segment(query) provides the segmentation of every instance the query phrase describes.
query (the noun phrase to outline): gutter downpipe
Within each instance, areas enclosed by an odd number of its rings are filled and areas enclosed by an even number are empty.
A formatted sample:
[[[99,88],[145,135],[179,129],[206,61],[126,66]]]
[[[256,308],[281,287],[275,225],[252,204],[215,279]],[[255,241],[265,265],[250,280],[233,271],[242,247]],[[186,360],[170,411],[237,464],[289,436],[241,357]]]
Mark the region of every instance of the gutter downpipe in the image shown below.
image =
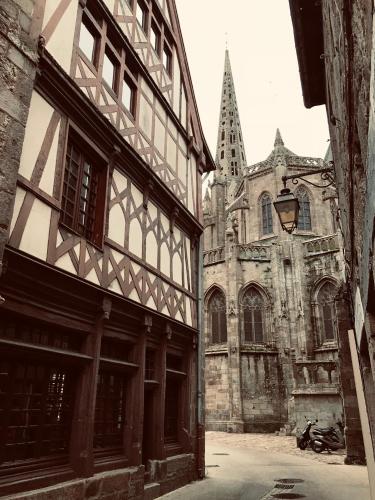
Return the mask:
[[[198,351],[197,356],[197,471],[199,480],[205,478],[205,427],[204,404],[204,378],[205,356],[205,347],[203,325],[204,325],[203,320],[203,232],[199,239],[198,264],[198,302],[197,307],[198,311],[197,315],[198,337],[197,347]]]

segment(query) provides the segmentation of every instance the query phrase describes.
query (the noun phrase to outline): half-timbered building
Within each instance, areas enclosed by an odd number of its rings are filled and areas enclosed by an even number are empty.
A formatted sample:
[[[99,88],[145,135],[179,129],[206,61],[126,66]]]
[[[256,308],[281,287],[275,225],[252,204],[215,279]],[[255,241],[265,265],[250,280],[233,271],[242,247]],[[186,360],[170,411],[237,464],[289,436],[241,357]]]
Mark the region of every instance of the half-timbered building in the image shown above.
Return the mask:
[[[21,153],[8,242],[4,250],[0,292],[4,300],[0,310],[0,426],[0,496],[52,485],[55,498],[100,498],[115,492],[123,498],[154,498],[199,476],[203,466],[203,428],[199,413],[200,327],[199,300],[200,295],[201,173],[215,168],[202,133],[174,0],[35,0],[29,14],[30,36],[38,45],[37,56],[31,59],[36,68]]]

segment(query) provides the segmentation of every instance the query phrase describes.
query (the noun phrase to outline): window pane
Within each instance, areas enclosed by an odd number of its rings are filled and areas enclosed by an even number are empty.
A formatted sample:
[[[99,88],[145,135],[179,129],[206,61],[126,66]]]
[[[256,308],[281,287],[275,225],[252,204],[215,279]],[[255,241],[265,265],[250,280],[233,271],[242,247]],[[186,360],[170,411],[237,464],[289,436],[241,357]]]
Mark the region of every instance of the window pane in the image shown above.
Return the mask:
[[[126,80],[123,80],[122,97],[122,102],[126,109],[133,114],[133,99],[134,91],[130,85]]]
[[[100,371],[98,376],[95,417],[94,448],[116,447],[121,447],[123,440],[123,429],[125,413],[124,411],[125,405],[125,379],[121,374],[109,372]]]
[[[323,306],[323,316],[324,326],[325,340],[333,340],[334,338],[334,327],[333,322],[332,305],[328,304]]]
[[[179,399],[180,385],[179,381],[174,380],[167,376],[165,394],[165,409],[164,432],[164,436],[165,442],[178,442],[178,426],[179,404]]]
[[[146,18],[145,12],[141,5],[137,2],[136,11],[136,18],[138,22],[143,29],[145,29],[145,16]]]
[[[160,34],[156,27],[152,26],[151,29],[150,38],[151,44],[156,53],[159,54],[160,46]]]
[[[84,24],[82,22],[81,27],[80,33],[79,46],[80,48],[88,59],[93,62],[94,61],[94,57],[95,39],[94,37]]]
[[[110,59],[107,54],[104,54],[103,69],[102,76],[103,78],[110,87],[113,88],[114,86],[115,67],[111,60]]]
[[[263,342],[263,328],[262,315],[262,311],[260,310],[255,309],[254,312],[254,322],[255,342]]]
[[[169,74],[171,70],[171,55],[168,49],[166,48],[164,48],[163,53],[163,65]]]
[[[220,314],[219,320],[220,322],[220,342],[226,342],[227,340],[227,333],[226,316],[226,312],[225,310],[221,310],[219,314]]]
[[[211,322],[212,338],[212,342],[214,343],[218,343],[219,341],[219,315],[218,311],[213,311],[211,317]]]
[[[252,312],[250,309],[246,308],[245,310],[244,308],[244,340],[249,342],[253,341],[253,337],[252,318]]]

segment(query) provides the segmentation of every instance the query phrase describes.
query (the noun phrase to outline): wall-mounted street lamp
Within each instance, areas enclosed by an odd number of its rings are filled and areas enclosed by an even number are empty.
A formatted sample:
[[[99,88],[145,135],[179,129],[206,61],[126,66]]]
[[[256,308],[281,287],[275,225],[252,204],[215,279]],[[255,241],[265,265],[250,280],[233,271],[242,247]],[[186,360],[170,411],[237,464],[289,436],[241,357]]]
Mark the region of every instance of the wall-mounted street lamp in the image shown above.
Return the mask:
[[[335,184],[334,169],[333,162],[329,162],[329,167],[309,171],[291,175],[283,176],[282,179],[284,186],[274,203],[275,209],[279,217],[282,229],[290,234],[295,230],[298,224],[299,210],[299,204],[298,200],[286,185],[287,180],[292,180],[292,184],[298,184],[299,180],[303,180],[307,183],[320,188],[326,188]],[[326,182],[324,184],[318,184],[308,180],[305,177],[321,173],[321,180]]]

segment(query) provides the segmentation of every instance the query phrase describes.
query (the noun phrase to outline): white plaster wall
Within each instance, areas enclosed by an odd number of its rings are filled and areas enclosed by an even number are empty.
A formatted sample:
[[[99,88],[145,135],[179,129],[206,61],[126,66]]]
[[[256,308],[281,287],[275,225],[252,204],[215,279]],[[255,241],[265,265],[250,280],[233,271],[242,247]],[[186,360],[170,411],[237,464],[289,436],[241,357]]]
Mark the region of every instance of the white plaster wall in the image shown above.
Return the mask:
[[[78,0],[72,0],[64,13],[64,14],[48,42],[47,42],[46,47],[62,68],[68,73],[70,72],[70,68],[72,56],[73,44],[76,22],[78,6]],[[43,21],[43,31],[54,12],[60,3],[55,0],[46,0],[46,4]]]
[[[47,252],[49,231],[51,214],[51,208],[37,199],[35,199],[22,236],[19,248],[23,251],[45,261],[47,257]]]
[[[23,146],[20,163],[19,172],[22,176],[29,180],[42,145],[45,134],[53,113],[55,109],[42,97],[34,90],[32,95]],[[56,153],[55,155],[55,162],[56,160]]]
[[[152,119],[153,115],[152,108],[143,95],[140,96],[139,113],[139,125],[141,129],[146,135],[150,140],[152,135]]]

